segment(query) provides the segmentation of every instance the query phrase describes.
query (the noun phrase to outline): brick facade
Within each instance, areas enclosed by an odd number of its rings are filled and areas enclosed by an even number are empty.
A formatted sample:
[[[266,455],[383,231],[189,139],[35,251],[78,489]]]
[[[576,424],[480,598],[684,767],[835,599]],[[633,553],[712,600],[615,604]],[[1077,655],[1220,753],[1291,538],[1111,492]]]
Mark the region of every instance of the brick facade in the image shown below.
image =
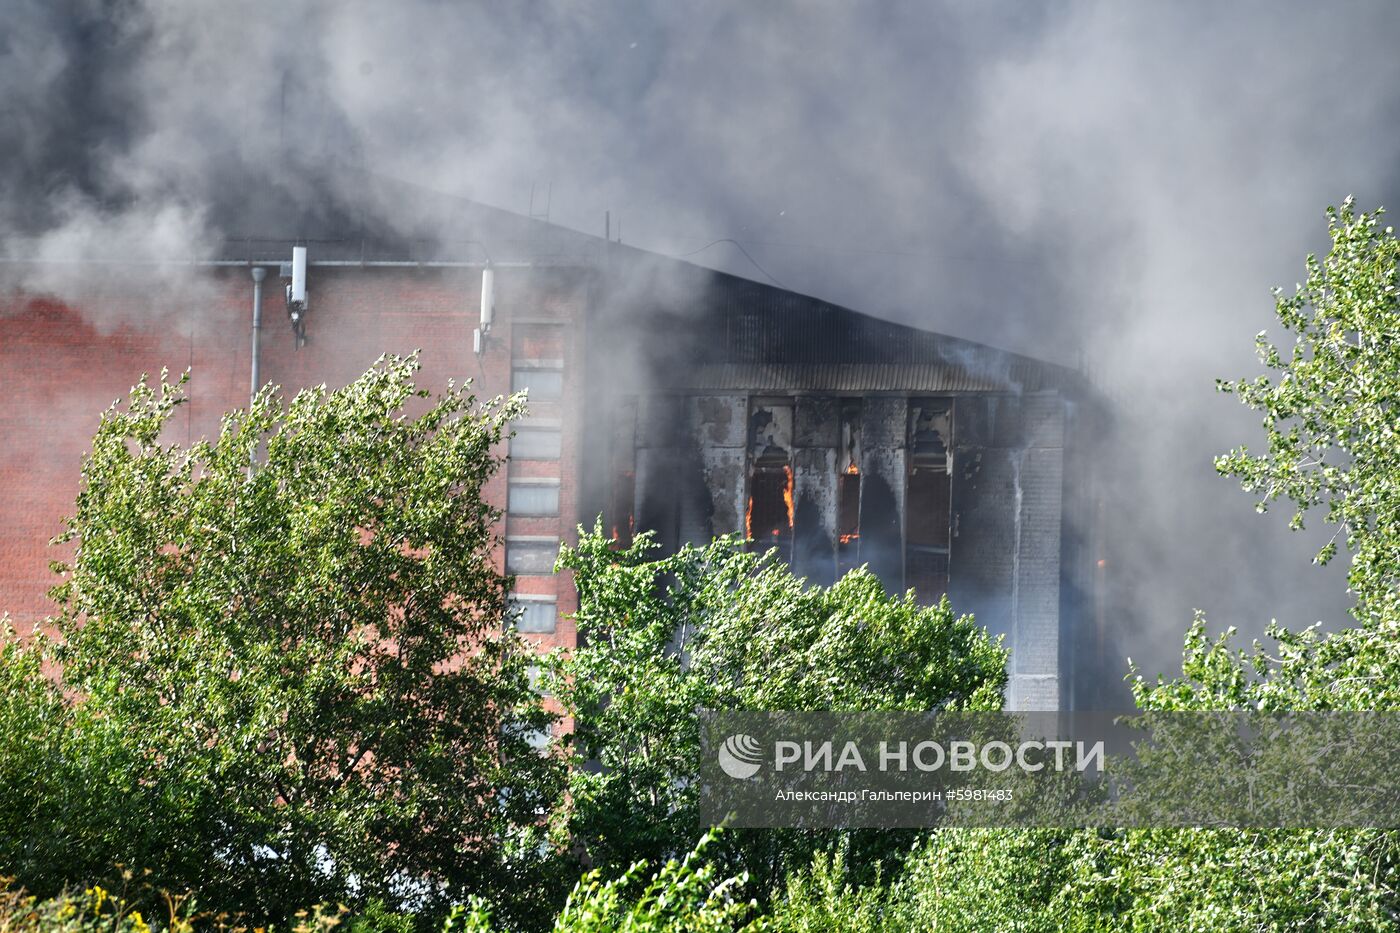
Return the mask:
[[[221,413],[247,404],[250,385],[252,280],[247,267],[206,268],[198,283],[199,301],[184,311],[152,310],[154,299],[134,291],[66,303],[12,291],[0,300],[0,371],[5,374],[5,405],[0,406],[0,464],[0,608],[24,632],[53,612],[45,592],[55,581],[48,564],[64,554],[48,544],[72,510],[78,490],[80,462],[103,409],[125,394],[142,373],[190,371],[189,402],[174,418],[175,441],[186,443],[216,429]],[[571,415],[579,395],[581,331],[574,326],[586,299],[586,277],[577,270],[502,269],[496,273],[496,317],[479,357],[473,350],[473,332],[479,322],[481,268],[381,268],[317,267],[313,259],[308,285],[307,344],[297,351],[283,310],[282,285],[274,262],[264,283],[261,377],[289,392],[314,384],[343,385],[367,369],[381,354],[421,352],[420,384],[435,390],[449,380],[471,379],[478,398],[487,399],[511,391],[512,355],[549,362],[562,376],[562,393],[532,406],[531,418],[552,420],[562,426],[560,457],[554,461],[519,460],[504,466],[487,487],[488,500],[504,509],[510,477],[544,477],[558,480],[558,515],[505,518],[503,536],[544,536],[572,542],[580,508],[576,496],[578,420]],[[573,645],[575,597],[568,579],[532,574],[519,577],[516,592],[557,599],[558,622],[554,632],[531,632],[524,637],[543,645]],[[497,551],[497,568],[504,568],[504,551]]]
[[[310,257],[305,346],[297,350],[285,314],[277,259],[291,248],[249,254],[269,272],[264,284],[261,378],[290,392],[312,384],[347,384],[385,353],[421,352],[423,387],[470,379],[483,400],[529,386],[532,409],[502,453],[509,460],[486,487],[488,501],[505,510],[496,567],[514,575],[521,635],[542,648],[575,645],[576,594],[569,576],[552,574],[553,557],[601,512],[615,537],[650,529],[665,549],[744,529],[755,511],[765,539],[810,579],[823,583],[864,562],[894,591],[913,586],[927,600],[948,592],[954,607],[1006,639],[1011,651],[1010,708],[1045,709],[1075,704],[1073,675],[1094,669],[1104,637],[1084,627],[1102,578],[1087,571],[1100,549],[1081,427],[1068,415],[1085,396],[1073,373],[1037,361],[876,319],[814,299],[583,237],[570,251],[549,240],[557,228],[541,228],[506,262],[494,240],[495,318],[477,354],[483,263],[372,261]],[[189,403],[176,417],[174,440],[188,442],[216,428],[220,414],[248,402],[253,281],[247,263],[201,267],[187,307],[172,303],[167,290],[131,288],[66,304],[11,292],[0,301],[0,352],[9,403],[0,408],[0,608],[24,631],[48,615],[49,561],[62,555],[48,546],[77,494],[80,458],[102,411],[144,372],[190,370]],[[1066,537],[1070,512],[1079,516],[1079,536]]]

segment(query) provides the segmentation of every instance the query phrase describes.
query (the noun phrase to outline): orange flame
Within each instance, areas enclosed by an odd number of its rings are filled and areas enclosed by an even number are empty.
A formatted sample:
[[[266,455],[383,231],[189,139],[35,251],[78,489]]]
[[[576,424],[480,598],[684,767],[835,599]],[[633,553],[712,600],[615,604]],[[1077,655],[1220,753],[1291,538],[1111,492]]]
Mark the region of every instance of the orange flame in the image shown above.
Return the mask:
[[[752,519],[753,507],[754,503],[751,495],[748,500],[745,515],[745,537],[749,539],[753,538]]]
[[[635,519],[633,515],[628,515],[627,520],[627,540],[630,542],[635,535]],[[618,523],[613,523],[611,530],[611,540],[615,542],[621,542],[623,537]]]
[[[794,475],[792,467],[784,465],[785,481],[783,494],[787,515],[787,525],[790,530],[794,527],[795,508],[793,492],[794,488]]]
[[[859,534],[855,532],[848,533],[839,535],[839,543],[844,544],[850,544],[859,539]]]
[[[859,471],[856,463],[853,459],[845,471],[847,475],[858,475]]]

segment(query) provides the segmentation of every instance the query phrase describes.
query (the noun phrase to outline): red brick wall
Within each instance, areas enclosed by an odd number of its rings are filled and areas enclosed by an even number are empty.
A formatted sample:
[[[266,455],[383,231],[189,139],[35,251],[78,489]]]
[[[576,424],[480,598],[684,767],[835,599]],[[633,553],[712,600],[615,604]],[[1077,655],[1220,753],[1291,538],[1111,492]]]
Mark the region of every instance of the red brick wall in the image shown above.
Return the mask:
[[[51,612],[45,592],[54,581],[47,564],[63,554],[47,544],[71,511],[78,488],[80,460],[103,409],[126,392],[143,372],[191,370],[190,403],[175,421],[185,443],[216,428],[221,412],[246,404],[249,382],[252,280],[246,268],[211,270],[198,303],[187,310],[154,310],[154,301],[137,290],[67,304],[15,293],[0,296],[0,372],[4,376],[5,401],[0,410],[0,607],[23,632]],[[360,269],[316,267],[314,254],[308,280],[307,346],[295,351],[275,267],[265,281],[261,351],[262,379],[290,390],[319,383],[340,386],[366,370],[381,353],[421,351],[423,385],[436,389],[448,379],[473,379],[477,396],[487,398],[510,391],[511,326],[524,320],[561,323],[565,387],[563,401],[534,412],[562,420],[563,454],[557,465],[532,462],[511,465],[521,474],[557,473],[561,481],[559,518],[507,518],[503,533],[550,534],[572,542],[577,513],[578,423],[576,404],[582,339],[577,327],[587,294],[580,275],[566,270],[502,269],[496,273],[496,321],[480,359],[472,351],[472,335],[479,318],[480,269]],[[560,620],[556,634],[526,636],[542,644],[573,645],[573,624],[561,617],[576,610],[571,581],[550,576],[522,578],[518,591],[557,595]],[[488,485],[488,497],[499,506],[506,502],[506,469]]]
[[[103,410],[126,392],[144,371],[158,374],[163,367],[178,373],[191,365],[191,341],[187,322],[161,320],[156,327],[142,324],[143,307],[113,309],[114,315],[99,317],[101,329],[71,307],[48,300],[9,295],[0,309],[0,373],[4,374],[4,404],[0,408],[0,610],[9,613],[22,632],[51,612],[45,593],[55,580],[47,565],[64,554],[46,543],[62,530],[62,518],[71,513],[78,488],[80,461]],[[216,397],[223,403],[225,376],[201,358],[207,351],[201,347],[195,400],[175,422],[188,438],[200,428]]]

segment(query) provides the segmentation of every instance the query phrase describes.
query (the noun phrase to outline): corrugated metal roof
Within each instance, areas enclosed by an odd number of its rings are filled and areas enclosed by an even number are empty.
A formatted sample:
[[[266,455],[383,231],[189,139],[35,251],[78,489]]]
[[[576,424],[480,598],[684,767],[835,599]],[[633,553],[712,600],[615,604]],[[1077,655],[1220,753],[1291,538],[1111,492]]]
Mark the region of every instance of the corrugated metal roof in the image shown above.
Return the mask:
[[[1077,388],[1078,375],[1065,367],[939,333],[880,319],[812,297],[720,273],[709,273],[709,283],[689,291],[692,303],[687,313],[662,318],[646,311],[629,317],[629,325],[651,330],[650,346],[669,348],[653,369],[654,377],[663,385],[679,390],[747,391],[779,393],[794,391],[857,393],[880,392],[945,393],[1012,392]]]
[[[1018,365],[974,372],[960,366],[937,364],[866,363],[767,364],[762,363],[703,364],[687,371],[676,371],[667,383],[668,388],[680,390],[739,391],[786,393],[790,391],[960,393],[1014,391],[1033,391],[1053,387],[1040,367]]]

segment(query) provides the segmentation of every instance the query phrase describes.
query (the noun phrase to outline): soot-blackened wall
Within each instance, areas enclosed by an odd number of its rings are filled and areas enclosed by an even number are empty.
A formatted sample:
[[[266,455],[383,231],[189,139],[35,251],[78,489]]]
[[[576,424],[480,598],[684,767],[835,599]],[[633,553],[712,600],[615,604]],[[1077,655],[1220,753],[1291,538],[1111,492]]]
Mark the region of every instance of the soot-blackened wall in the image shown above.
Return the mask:
[[[741,533],[754,538],[756,547],[774,548],[811,582],[828,583],[853,565],[867,564],[891,592],[913,587],[921,601],[934,602],[947,591],[958,612],[972,612],[991,632],[1005,636],[1012,653],[1007,702],[1012,709],[1059,709],[1071,702],[1062,662],[1062,630],[1074,620],[1061,617],[1061,557],[1065,404],[1058,391],[1040,393],[854,397],[753,394],[656,395],[613,407],[614,419],[636,417],[635,515],[638,526],[657,529],[663,545],[705,541],[720,534]],[[856,502],[855,531],[844,530],[843,499]]]

